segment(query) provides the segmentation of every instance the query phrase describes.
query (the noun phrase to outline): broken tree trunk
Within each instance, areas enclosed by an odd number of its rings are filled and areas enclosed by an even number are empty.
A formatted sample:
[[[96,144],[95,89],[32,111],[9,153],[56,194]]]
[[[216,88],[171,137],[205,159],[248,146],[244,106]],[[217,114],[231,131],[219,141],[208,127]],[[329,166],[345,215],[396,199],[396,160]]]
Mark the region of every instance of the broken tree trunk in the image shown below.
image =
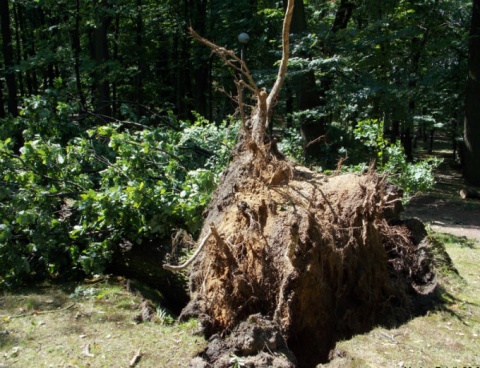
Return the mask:
[[[281,334],[298,362],[287,353],[283,362],[278,362],[274,347],[285,350],[283,343],[270,345],[266,343],[254,349],[247,349],[249,358],[269,351],[273,360],[253,366],[312,367],[326,359],[336,340],[366,330],[375,324],[401,312],[408,313],[410,294],[430,292],[435,285],[435,277],[429,268],[421,222],[403,223],[400,219],[401,193],[373,170],[363,175],[348,174],[329,177],[317,174],[286,160],[265,133],[273,106],[285,75],[288,53],[288,30],[294,0],[289,0],[284,23],[283,38],[284,52],[277,80],[270,94],[257,88],[244,64],[232,52],[217,46],[192,33],[193,37],[206,44],[231,67],[245,74],[245,82],[239,81],[237,85],[247,87],[254,95],[258,104],[251,115],[249,124],[244,120],[242,135],[231,163],[226,170],[210,204],[201,237],[202,248],[188,264],[192,264],[190,280],[191,301],[183,311],[180,318],[199,317],[208,336],[218,333],[222,336],[229,332],[241,334],[243,321],[254,320],[269,320]],[[217,337],[213,339],[204,355],[209,362],[197,358],[195,366],[227,367],[232,362],[224,357],[242,352],[237,343],[220,344]],[[228,346],[233,350],[223,353],[214,351]],[[255,330],[249,341],[263,334]],[[276,336],[268,323],[268,336]]]

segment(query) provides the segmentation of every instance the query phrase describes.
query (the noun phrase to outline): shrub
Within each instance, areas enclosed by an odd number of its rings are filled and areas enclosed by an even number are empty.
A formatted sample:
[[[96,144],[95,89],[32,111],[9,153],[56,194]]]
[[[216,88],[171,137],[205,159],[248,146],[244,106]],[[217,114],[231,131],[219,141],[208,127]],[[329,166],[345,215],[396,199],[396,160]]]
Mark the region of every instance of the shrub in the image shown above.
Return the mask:
[[[65,127],[79,126],[78,122],[65,124],[65,109],[50,109],[45,102],[32,105],[16,120],[8,121],[13,126],[24,126],[25,144],[16,152],[11,138],[0,139],[0,213],[0,286],[10,286],[27,281],[33,277],[37,279],[49,276],[68,276],[75,272],[100,273],[108,262],[114,246],[123,238],[138,244],[147,240],[167,238],[175,227],[195,233],[201,225],[201,213],[207,204],[220,175],[229,160],[229,155],[239,127],[229,121],[217,126],[197,116],[195,122],[176,122],[178,129],[155,127],[124,122],[109,123],[83,131],[79,129],[65,131]],[[51,126],[47,128],[46,121],[51,121]]]

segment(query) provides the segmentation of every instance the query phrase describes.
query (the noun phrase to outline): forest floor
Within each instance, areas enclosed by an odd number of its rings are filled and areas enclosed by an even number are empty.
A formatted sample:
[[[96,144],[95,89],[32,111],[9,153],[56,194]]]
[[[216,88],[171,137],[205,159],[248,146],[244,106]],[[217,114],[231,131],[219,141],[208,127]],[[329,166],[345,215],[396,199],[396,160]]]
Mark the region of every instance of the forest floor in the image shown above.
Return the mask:
[[[76,284],[47,285],[0,294],[0,368],[13,367],[187,367],[191,358],[206,347],[206,340],[200,335],[196,321],[177,324],[167,311],[155,303],[155,291],[132,287],[126,279],[114,277],[105,277]],[[417,217],[425,222],[431,235],[444,244],[452,265],[439,264],[439,284],[435,301],[427,311],[394,328],[379,326],[368,332],[337,343],[330,362],[322,366],[329,367],[480,367],[480,265],[480,200],[462,200],[458,194],[463,185],[460,174],[451,164],[451,151],[439,149],[434,152],[447,158],[437,172],[437,185],[430,192],[414,197],[406,209],[405,217]],[[147,314],[151,322],[140,322],[145,294],[152,302]]]
[[[465,187],[461,173],[458,166],[454,162],[452,150],[448,146],[448,142],[438,140],[434,147],[433,155],[443,158],[444,161],[436,171],[436,185],[428,192],[414,197],[406,208],[405,217],[417,217],[430,226],[431,230],[444,233],[475,239],[480,243],[480,201],[472,199],[462,199],[459,194],[460,190]],[[425,152],[421,155],[427,155]]]
[[[0,298],[0,368],[60,367],[103,367],[107,368],[134,367],[188,367],[189,361],[206,346],[205,339],[197,334],[198,329],[197,322],[193,320],[178,325],[167,311],[151,302],[152,307],[149,311],[142,310],[144,300],[141,293],[130,288],[127,280],[115,277],[102,277],[97,279],[83,282],[79,284],[68,284],[40,286],[3,294]],[[142,321],[142,314],[148,314],[150,321]]]

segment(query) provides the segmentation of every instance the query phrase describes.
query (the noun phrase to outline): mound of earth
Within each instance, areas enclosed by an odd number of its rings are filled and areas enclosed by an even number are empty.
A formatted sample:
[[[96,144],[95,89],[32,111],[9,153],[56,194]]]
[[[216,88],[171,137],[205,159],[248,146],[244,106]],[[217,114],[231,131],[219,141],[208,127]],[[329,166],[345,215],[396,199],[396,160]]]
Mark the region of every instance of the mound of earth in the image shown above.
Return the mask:
[[[248,367],[259,367],[292,368],[296,367],[296,361],[294,356],[288,348],[279,328],[276,324],[260,315],[252,315],[245,321],[241,323],[231,332],[227,338],[223,338],[217,333],[210,338],[208,347],[202,355],[202,357],[197,357],[192,360],[190,367],[195,368],[206,368],[214,366],[216,368],[231,368],[236,362],[239,366]]]
[[[425,246],[425,230],[421,222],[414,220],[400,221],[401,203],[401,192],[372,171],[363,175],[349,174],[327,177],[290,163],[277,154],[275,149],[262,153],[243,146],[238,150],[211,202],[201,237],[206,245],[194,262],[190,278],[191,300],[180,316],[185,319],[195,316],[200,319],[208,336],[215,334],[227,335],[252,315],[259,314],[276,325],[301,367],[311,367],[327,359],[328,353],[338,339],[368,330],[374,325],[400,313],[409,313],[412,294],[431,292],[436,283]],[[244,352],[240,350],[233,353],[241,356]]]

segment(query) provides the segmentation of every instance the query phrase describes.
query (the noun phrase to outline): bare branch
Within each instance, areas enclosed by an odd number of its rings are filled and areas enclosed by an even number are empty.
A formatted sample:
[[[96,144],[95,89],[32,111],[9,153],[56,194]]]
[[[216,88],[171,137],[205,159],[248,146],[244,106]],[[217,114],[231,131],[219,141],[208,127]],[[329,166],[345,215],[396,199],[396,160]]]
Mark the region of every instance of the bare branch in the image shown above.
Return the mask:
[[[267,118],[266,127],[268,127],[270,118],[273,110],[273,106],[276,102],[285,78],[288,63],[289,55],[289,39],[290,27],[292,19],[294,4],[294,0],[288,0],[287,7],[283,24],[282,39],[282,44],[283,48],[282,53],[282,57],[276,80],[272,89],[267,98]]]
[[[213,52],[223,60],[228,66],[232,68],[236,71],[241,74],[247,79],[248,83],[243,82],[245,87],[246,87],[254,93],[257,94],[259,93],[259,89],[254,80],[245,62],[234,53],[234,52],[223,47],[221,47],[210,41],[202,37],[197,33],[190,27],[189,30],[190,34],[193,38],[211,48]]]
[[[129,364],[129,367],[133,367],[132,368],[136,366],[140,360],[142,356],[141,350],[139,349],[131,360]]]

